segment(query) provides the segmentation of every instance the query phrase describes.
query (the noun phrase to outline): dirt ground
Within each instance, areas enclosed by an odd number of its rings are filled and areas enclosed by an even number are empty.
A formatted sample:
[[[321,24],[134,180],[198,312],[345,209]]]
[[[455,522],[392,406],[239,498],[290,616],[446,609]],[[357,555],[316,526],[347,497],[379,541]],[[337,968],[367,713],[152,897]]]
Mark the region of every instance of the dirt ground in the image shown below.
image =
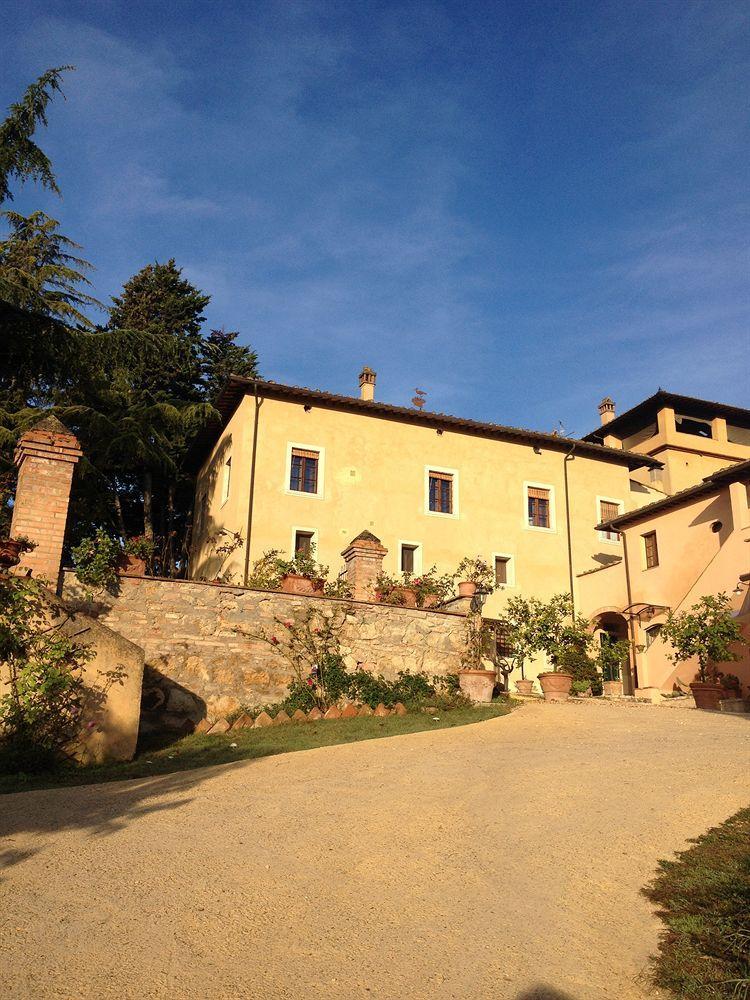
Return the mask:
[[[0,797],[0,995],[4,998],[308,998],[496,998],[500,1000],[639,1000],[660,995],[647,987],[642,973],[660,928],[639,888],[654,874],[656,862],[749,802],[750,718],[654,707],[586,703],[566,706],[526,705],[512,716],[472,726],[310,751],[144,780]]]

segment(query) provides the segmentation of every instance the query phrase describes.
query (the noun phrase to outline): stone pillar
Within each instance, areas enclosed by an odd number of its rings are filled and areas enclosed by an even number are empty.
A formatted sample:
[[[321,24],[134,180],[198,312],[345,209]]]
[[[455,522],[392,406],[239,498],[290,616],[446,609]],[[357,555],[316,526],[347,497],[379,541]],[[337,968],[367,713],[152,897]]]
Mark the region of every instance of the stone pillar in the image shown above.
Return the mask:
[[[354,600],[373,601],[375,593],[375,581],[382,568],[384,558],[388,551],[374,534],[367,531],[362,531],[341,554],[346,563],[347,581],[352,588]]]
[[[23,554],[15,572],[22,573],[30,569],[34,577],[46,580],[53,590],[57,588],[59,578],[73,473],[75,466],[82,454],[78,441],[54,416],[44,419],[22,435],[16,448],[15,461],[19,470],[11,528],[11,538],[25,537],[36,543],[36,548]]]

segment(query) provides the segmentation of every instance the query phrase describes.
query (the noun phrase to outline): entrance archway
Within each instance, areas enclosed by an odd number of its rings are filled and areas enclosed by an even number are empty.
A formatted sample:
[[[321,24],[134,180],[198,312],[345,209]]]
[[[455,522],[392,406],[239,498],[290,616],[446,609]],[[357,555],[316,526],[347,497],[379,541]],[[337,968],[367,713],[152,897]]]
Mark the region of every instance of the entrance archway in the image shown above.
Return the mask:
[[[629,640],[629,628],[627,618],[621,613],[614,609],[607,609],[599,612],[593,617],[595,634],[599,643],[608,642],[616,642],[622,640]],[[629,656],[622,665],[621,671],[624,695],[633,695],[638,684],[637,669]]]

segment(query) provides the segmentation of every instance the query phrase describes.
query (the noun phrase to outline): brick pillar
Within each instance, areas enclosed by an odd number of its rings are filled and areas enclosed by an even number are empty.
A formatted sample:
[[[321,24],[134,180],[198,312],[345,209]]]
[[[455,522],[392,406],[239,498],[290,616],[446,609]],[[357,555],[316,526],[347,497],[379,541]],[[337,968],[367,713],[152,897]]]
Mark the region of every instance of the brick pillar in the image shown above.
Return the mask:
[[[75,466],[82,454],[78,440],[53,416],[44,419],[22,435],[16,448],[15,461],[19,470],[11,528],[11,538],[26,537],[36,543],[36,548],[23,554],[15,572],[20,573],[30,569],[35,578],[45,579],[54,590],[58,585],[73,473]]]
[[[388,551],[376,536],[367,531],[362,531],[341,554],[346,563],[347,581],[353,589],[354,600],[373,601],[375,593],[375,581],[382,568],[383,560]]]

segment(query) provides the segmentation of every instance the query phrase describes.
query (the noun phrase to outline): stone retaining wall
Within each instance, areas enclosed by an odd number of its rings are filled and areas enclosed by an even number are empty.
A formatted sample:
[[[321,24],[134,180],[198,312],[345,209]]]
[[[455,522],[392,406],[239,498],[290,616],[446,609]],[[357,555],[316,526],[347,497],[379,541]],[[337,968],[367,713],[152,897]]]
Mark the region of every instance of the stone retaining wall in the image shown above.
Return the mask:
[[[147,667],[144,679],[145,708],[160,715],[160,725],[177,729],[187,718],[196,724],[203,717],[219,718],[244,705],[254,706],[283,699],[291,676],[288,662],[268,644],[237,633],[237,628],[252,632],[273,626],[275,618],[288,619],[312,603],[325,614],[348,603],[351,610],[341,635],[344,658],[350,668],[360,663],[392,680],[399,670],[425,671],[430,675],[443,675],[458,670],[465,622],[463,615],[358,602],[345,602],[187,581],[121,577],[118,596],[98,595],[91,601],[71,571],[64,572],[63,597],[67,604],[92,616],[144,649]]]

